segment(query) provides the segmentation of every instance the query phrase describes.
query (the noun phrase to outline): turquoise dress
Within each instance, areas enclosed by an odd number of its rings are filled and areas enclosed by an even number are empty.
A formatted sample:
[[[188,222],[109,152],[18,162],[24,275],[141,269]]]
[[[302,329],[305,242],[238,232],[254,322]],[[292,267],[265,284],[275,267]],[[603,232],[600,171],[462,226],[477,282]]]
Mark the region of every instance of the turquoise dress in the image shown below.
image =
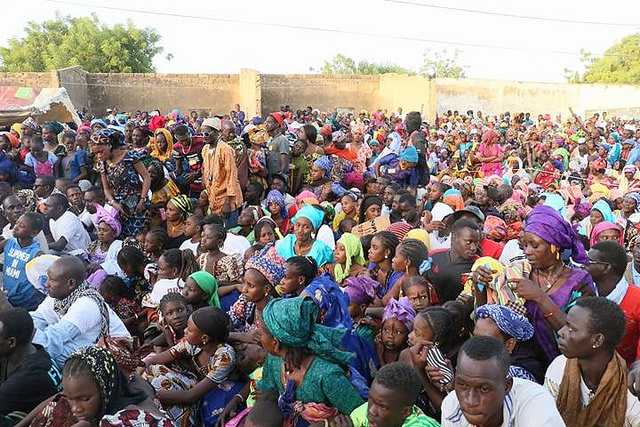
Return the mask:
[[[315,240],[307,256],[312,257],[317,263],[319,268],[323,266],[323,265],[333,263],[334,259],[333,250],[323,242],[319,240]],[[276,243],[276,252],[286,260],[292,257],[296,256],[295,250],[296,236],[293,234],[289,234]]]

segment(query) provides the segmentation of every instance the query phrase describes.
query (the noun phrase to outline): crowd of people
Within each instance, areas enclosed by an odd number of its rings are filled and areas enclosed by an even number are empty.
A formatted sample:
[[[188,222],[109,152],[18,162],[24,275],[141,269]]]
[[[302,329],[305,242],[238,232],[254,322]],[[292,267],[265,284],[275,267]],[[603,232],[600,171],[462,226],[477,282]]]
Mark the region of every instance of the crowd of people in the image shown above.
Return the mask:
[[[429,123],[417,112],[321,112],[311,107],[293,111],[288,105],[263,117],[247,118],[237,105],[228,114],[107,111],[106,117],[82,116],[83,124],[25,121],[0,132],[0,201],[2,284],[0,295],[0,426],[352,426],[356,427],[477,426],[640,426],[640,160],[640,122],[597,114],[586,118],[517,113],[447,112]]]

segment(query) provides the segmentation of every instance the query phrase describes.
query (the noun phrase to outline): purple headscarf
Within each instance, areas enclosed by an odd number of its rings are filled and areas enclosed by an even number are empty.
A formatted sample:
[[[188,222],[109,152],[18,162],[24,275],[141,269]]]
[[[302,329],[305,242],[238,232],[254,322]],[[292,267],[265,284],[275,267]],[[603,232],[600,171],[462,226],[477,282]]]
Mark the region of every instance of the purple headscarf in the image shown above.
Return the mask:
[[[355,304],[359,305],[372,303],[376,294],[376,290],[379,286],[379,283],[369,277],[364,276],[360,277],[351,277],[345,280],[346,287],[344,288],[344,292],[350,297],[350,304]]]
[[[274,203],[278,205],[280,209],[280,215],[283,219],[288,217],[286,207],[285,199],[283,195],[280,191],[276,190],[271,190],[268,194],[266,198],[267,208],[270,203]]]
[[[117,238],[119,236],[122,230],[122,226],[118,219],[118,212],[114,208],[109,205],[107,205],[104,207],[96,203],[96,207],[97,211],[96,213],[97,219],[97,223],[105,222],[108,225],[113,229]]]
[[[403,297],[398,300],[391,298],[385,307],[383,317],[383,322],[389,319],[396,319],[405,325],[408,331],[411,331],[413,327],[413,322],[416,314],[407,297]]]
[[[587,258],[585,250],[577,234],[570,224],[560,216],[556,210],[549,206],[538,206],[532,210],[527,218],[524,231],[533,233],[547,242],[556,246],[563,251],[569,251],[572,258],[576,263],[587,264]]]

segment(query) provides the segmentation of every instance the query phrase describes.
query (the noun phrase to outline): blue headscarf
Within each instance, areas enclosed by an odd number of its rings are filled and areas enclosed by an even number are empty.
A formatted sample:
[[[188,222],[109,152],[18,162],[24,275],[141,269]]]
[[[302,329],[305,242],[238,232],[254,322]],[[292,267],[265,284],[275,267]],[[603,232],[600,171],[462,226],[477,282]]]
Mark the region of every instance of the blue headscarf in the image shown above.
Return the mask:
[[[329,156],[321,156],[314,162],[314,166],[315,166],[323,170],[325,178],[328,178],[332,169],[333,164]]]
[[[506,306],[495,304],[486,304],[476,309],[476,317],[480,319],[491,318],[503,333],[519,341],[526,341],[533,337],[534,329],[527,318],[522,315],[517,313]]]
[[[299,218],[304,218],[308,219],[311,223],[316,232],[322,224],[322,221],[324,217],[324,212],[321,210],[309,205],[305,205],[302,209],[300,209],[292,219],[291,222],[295,224]]]
[[[282,219],[287,218],[287,213],[285,200],[283,195],[280,191],[276,190],[271,190],[267,195],[266,201],[267,207],[271,203],[275,203],[279,206],[280,210],[280,215]]]
[[[604,200],[600,199],[593,205],[592,210],[596,210],[600,212],[603,217],[603,221],[615,223],[616,221],[615,215],[613,213],[609,204]]]
[[[546,192],[541,195],[545,198],[543,205],[552,207],[554,209],[558,212],[564,217],[566,210],[566,203],[563,197],[556,193],[550,193]]]
[[[327,273],[317,277],[303,290],[303,294],[311,297],[321,310],[321,324],[328,327],[340,327],[351,331],[352,325],[352,320],[349,314],[349,298],[347,294],[343,292],[331,277]]]
[[[412,163],[417,163],[418,161],[418,154],[416,148],[413,146],[409,146],[403,150],[400,155],[400,160]]]

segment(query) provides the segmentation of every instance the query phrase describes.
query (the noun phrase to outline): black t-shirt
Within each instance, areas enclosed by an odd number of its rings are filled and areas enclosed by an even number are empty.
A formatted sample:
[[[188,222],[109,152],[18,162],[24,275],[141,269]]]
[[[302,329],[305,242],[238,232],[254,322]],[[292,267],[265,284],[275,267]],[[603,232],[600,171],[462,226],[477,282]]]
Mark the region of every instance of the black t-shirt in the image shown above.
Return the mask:
[[[430,270],[425,274],[426,278],[432,283],[438,295],[440,304],[448,301],[455,300],[462,290],[464,284],[467,279],[475,260],[459,260],[453,261],[448,250],[437,251],[431,254],[432,265]]]
[[[53,362],[48,353],[40,346],[36,345],[37,351],[24,358],[22,365],[5,379],[0,376],[0,416],[9,414],[14,411],[22,411],[28,413],[43,401],[60,391],[62,378],[61,373]],[[4,375],[7,366],[0,361],[0,374]]]

